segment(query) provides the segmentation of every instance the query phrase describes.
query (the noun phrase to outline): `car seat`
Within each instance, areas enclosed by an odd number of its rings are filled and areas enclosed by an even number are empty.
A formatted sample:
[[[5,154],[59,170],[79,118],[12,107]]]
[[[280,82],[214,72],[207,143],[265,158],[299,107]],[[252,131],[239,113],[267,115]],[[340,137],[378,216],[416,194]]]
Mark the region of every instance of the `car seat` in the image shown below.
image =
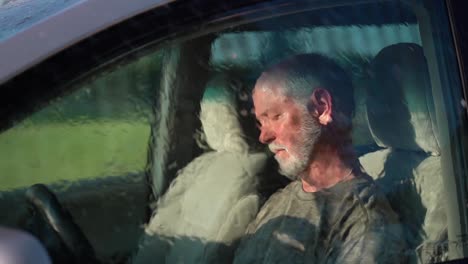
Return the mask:
[[[233,255],[237,242],[244,233],[247,226],[256,215],[260,206],[260,197],[257,193],[256,187],[258,174],[263,170],[267,160],[266,154],[261,152],[254,153],[250,151],[237,115],[235,94],[229,87],[232,83],[224,76],[219,75],[208,82],[201,104],[200,118],[204,132],[205,140],[209,147],[209,151],[196,158],[180,171],[165,194],[159,199],[155,212],[147,225],[137,253],[133,259],[133,263],[228,263]]]
[[[367,106],[368,123],[373,137],[376,142],[382,149],[360,157],[360,161],[365,171],[372,176],[385,192],[394,210],[398,213],[405,232],[408,249],[406,253],[409,257],[411,263],[424,263],[440,261],[444,259],[446,250],[446,215],[444,209],[445,203],[441,167],[440,153],[437,135],[437,126],[434,114],[433,99],[427,66],[422,47],[416,44],[408,43],[400,43],[383,48],[371,62],[371,81],[368,89]]]

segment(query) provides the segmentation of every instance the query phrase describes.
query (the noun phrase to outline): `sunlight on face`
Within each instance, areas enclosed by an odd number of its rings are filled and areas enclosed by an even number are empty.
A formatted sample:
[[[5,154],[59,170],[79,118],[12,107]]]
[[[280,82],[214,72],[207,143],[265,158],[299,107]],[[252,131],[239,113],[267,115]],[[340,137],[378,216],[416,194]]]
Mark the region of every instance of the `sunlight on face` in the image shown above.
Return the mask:
[[[301,112],[303,122],[296,137],[296,143],[288,148],[289,147],[274,143],[274,142],[268,145],[270,150],[274,153],[276,153],[275,157],[280,167],[280,173],[285,176],[293,180],[298,179],[301,173],[307,169],[314,147],[321,133],[321,128],[317,121],[311,117],[307,110],[303,109]],[[288,155],[283,156],[281,151],[285,151]]]
[[[259,128],[261,132],[260,139],[261,143],[268,144],[270,150],[275,154],[275,158],[278,162],[280,167],[280,173],[294,180],[298,178],[302,172],[306,170],[309,163],[315,145],[321,133],[321,127],[317,120],[315,120],[304,105],[295,101],[281,93],[276,87],[272,89],[255,89],[253,96],[256,116],[260,124]]]

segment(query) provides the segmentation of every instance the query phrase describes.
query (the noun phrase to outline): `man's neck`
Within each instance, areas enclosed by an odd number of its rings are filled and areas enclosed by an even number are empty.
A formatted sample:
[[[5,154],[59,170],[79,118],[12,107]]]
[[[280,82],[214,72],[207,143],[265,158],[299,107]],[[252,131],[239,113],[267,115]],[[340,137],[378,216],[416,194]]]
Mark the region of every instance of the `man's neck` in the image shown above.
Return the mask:
[[[320,150],[317,151],[318,155],[315,155],[308,168],[301,176],[303,190],[306,192],[316,192],[333,186],[342,181],[350,180],[355,177],[352,166],[346,165],[351,163],[342,160],[338,154],[338,151],[328,146],[322,146]]]

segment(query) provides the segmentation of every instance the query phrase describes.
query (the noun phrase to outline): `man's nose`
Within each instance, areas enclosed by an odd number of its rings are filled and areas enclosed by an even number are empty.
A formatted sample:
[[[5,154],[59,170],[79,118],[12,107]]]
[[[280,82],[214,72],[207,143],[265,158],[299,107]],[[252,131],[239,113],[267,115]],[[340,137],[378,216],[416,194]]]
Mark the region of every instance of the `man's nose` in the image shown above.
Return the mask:
[[[275,135],[273,131],[269,129],[262,128],[261,131],[259,138],[259,141],[264,144],[268,144],[272,142],[275,138]]]

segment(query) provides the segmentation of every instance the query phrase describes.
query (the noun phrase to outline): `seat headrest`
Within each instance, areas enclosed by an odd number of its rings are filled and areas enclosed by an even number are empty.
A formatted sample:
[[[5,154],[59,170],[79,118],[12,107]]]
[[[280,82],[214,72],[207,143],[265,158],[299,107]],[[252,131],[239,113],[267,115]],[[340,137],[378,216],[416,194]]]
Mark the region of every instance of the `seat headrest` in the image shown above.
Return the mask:
[[[212,149],[218,151],[227,151],[232,152],[247,153],[249,148],[244,135],[243,130],[238,118],[235,89],[230,87],[236,83],[223,75],[217,75],[208,82],[201,102],[200,118],[205,136],[205,140]]]
[[[437,136],[437,126],[435,118],[432,92],[426,60],[421,46],[411,43],[400,43],[384,48],[379,52],[371,63],[371,80],[368,89],[368,96],[366,102],[369,126],[373,137],[377,144],[382,147],[415,151],[423,151],[432,155],[439,155],[440,151]]]

